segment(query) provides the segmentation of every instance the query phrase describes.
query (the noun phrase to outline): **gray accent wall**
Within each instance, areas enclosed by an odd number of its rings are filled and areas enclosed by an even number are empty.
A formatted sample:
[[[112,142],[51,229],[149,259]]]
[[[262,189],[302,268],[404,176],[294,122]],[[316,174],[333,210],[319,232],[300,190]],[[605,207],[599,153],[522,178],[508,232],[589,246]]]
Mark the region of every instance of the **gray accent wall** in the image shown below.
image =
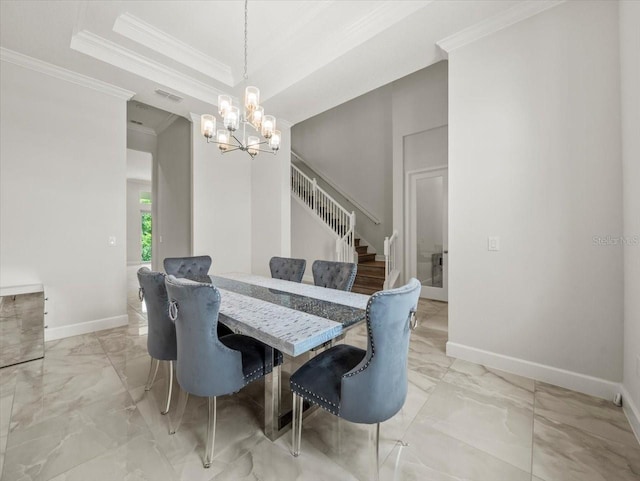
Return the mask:
[[[348,209],[356,212],[356,231],[373,246],[378,254],[382,254],[384,237],[392,235],[394,228],[401,228],[396,218],[402,215],[402,181],[396,188],[395,169],[399,169],[399,180],[403,178],[404,164],[403,149],[404,137],[447,125],[447,61],[442,61],[370,92],[293,126],[292,131],[292,150],[304,158],[311,170],[316,174],[319,184]],[[379,219],[381,224],[376,225],[356,207],[324,182],[323,178],[329,180]],[[431,153],[426,150],[421,158],[413,158],[412,163],[418,165],[428,165]],[[296,237],[296,226],[292,224],[292,235]],[[311,171],[297,164],[306,174]],[[436,152],[437,158],[442,158],[441,152]],[[399,201],[398,210],[394,205]]]

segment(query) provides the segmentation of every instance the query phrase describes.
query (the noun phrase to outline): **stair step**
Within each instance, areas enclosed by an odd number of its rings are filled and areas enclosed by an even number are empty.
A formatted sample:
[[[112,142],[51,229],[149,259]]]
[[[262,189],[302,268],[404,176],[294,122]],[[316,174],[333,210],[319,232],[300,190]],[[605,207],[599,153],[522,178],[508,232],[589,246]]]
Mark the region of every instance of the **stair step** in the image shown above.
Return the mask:
[[[369,295],[371,295],[377,292],[382,289],[380,289],[370,288],[357,286],[353,285],[352,292]]]
[[[358,253],[358,260],[359,264],[364,262],[375,261],[375,254],[371,253],[372,254],[364,254]]]
[[[358,254],[358,255],[363,254],[367,254],[368,250],[368,248],[369,247],[365,246],[356,245],[356,250]]]
[[[385,263],[381,261],[365,262],[359,261],[358,267],[357,274],[362,275],[376,277],[385,277]]]
[[[355,244],[356,247],[360,246],[360,240],[359,238],[355,238],[354,240]]]
[[[353,286],[365,287],[370,288],[375,288],[379,290],[383,289],[385,279],[384,278],[364,276],[357,275]]]

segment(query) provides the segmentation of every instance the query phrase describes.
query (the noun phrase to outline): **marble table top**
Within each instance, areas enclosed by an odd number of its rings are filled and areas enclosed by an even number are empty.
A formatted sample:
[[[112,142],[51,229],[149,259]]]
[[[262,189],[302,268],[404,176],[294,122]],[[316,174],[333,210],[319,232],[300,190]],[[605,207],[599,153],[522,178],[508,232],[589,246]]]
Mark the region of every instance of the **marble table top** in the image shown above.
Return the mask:
[[[291,356],[297,356],[338,336],[346,328],[364,320],[367,296],[313,286],[307,286],[292,282],[247,275],[232,274],[223,276],[210,276],[193,280],[210,282],[221,291],[222,302],[219,313],[225,317],[222,321],[235,331],[255,338]]]

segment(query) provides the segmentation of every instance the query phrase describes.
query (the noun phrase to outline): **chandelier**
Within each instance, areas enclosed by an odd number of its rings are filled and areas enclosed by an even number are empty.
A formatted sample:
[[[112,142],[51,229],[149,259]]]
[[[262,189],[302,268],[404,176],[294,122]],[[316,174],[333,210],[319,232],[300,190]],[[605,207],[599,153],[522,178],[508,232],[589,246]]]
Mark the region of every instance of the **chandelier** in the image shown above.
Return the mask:
[[[218,95],[218,113],[223,120],[224,129],[216,129],[216,118],[210,114],[201,115],[201,133],[207,139],[207,143],[216,143],[222,154],[238,150],[245,151],[253,158],[261,152],[276,154],[279,149],[281,140],[281,132],[276,129],[276,120],[274,116],[265,115],[264,108],[259,105],[260,93],[259,88],[252,86],[247,86],[245,90],[244,103],[242,110],[237,106],[233,105],[231,97],[226,95]],[[248,21],[248,0],[245,0],[244,17],[244,81],[248,79],[247,69]],[[242,135],[239,139],[236,133],[240,127],[242,123]]]

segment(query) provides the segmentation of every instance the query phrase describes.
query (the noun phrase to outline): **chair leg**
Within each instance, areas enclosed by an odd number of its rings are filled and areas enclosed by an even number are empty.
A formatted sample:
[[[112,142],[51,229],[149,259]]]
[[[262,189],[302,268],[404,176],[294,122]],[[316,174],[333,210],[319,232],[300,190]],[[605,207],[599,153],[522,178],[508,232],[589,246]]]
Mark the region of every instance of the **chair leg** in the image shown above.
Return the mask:
[[[151,363],[147,381],[145,387],[145,391],[150,391],[157,375],[159,364],[159,360],[152,358],[151,359]]]
[[[372,478],[376,481],[379,481],[380,478],[379,473],[379,452],[380,430],[380,423],[377,423],[375,429],[373,433],[374,438],[375,460],[375,464],[373,467],[373,472],[374,477]]]
[[[292,453],[294,457],[299,457],[300,452],[302,425],[303,403],[303,398],[294,393],[293,396],[292,430]]]
[[[180,395],[176,412],[176,417],[175,422],[170,428],[169,434],[175,434],[179,428],[182,422],[188,399],[189,395],[190,394],[183,389],[180,389]]]
[[[216,420],[217,412],[217,397],[208,397],[208,415],[207,436],[207,440],[205,456],[204,467],[209,468],[212,463],[215,441]]]
[[[167,366],[167,393],[165,405],[165,409],[160,414],[165,415],[168,413],[170,406],[172,394],[174,373],[174,361],[169,360]]]

